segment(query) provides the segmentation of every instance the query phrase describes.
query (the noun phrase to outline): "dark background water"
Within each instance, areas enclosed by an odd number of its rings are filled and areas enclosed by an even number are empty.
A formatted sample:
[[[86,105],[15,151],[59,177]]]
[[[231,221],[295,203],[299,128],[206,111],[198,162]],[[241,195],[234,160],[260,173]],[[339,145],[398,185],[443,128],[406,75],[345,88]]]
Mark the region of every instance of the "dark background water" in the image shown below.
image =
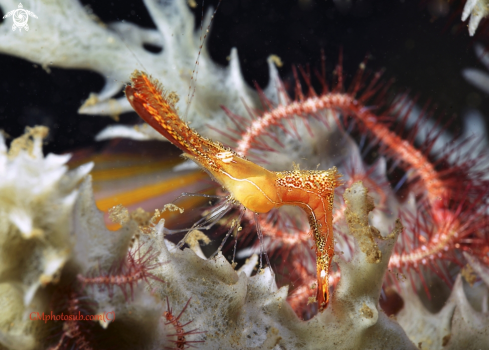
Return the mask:
[[[422,102],[430,100],[438,105],[438,112],[458,116],[452,129],[457,130],[464,112],[470,108],[476,108],[489,115],[489,100],[486,95],[470,85],[461,77],[461,69],[469,67],[482,68],[473,51],[474,39],[468,36],[466,25],[460,21],[460,3],[455,3],[443,17],[447,1],[437,0],[423,2],[392,0],[352,0],[351,9],[339,9],[332,0],[255,1],[251,0],[223,0],[216,17],[208,43],[212,57],[217,62],[226,66],[231,47],[237,47],[244,76],[250,84],[255,81],[263,87],[268,81],[266,58],[271,54],[279,55],[284,64],[279,73],[286,81],[292,78],[292,65],[309,65],[314,68],[320,68],[322,48],[327,56],[327,68],[331,71],[336,63],[339,51],[343,47],[345,71],[350,78],[366,54],[371,54],[368,66],[375,70],[385,68],[385,76],[396,80],[394,87],[400,91],[408,90],[414,95],[419,95]],[[45,151],[62,153],[93,144],[93,136],[105,126],[115,122],[107,117],[78,115],[77,110],[91,91],[100,91],[104,79],[95,72],[52,68],[49,74],[36,64],[10,56],[0,55],[1,86],[0,103],[0,127],[13,137],[21,134],[25,126],[41,124],[51,127],[51,135]],[[84,1],[83,5],[89,5],[95,14],[105,22],[127,20],[149,28],[155,27],[142,1]],[[122,123],[137,120],[134,114],[122,115]],[[205,2],[205,7],[216,6],[217,0]],[[196,10],[196,25],[200,18],[200,2]]]

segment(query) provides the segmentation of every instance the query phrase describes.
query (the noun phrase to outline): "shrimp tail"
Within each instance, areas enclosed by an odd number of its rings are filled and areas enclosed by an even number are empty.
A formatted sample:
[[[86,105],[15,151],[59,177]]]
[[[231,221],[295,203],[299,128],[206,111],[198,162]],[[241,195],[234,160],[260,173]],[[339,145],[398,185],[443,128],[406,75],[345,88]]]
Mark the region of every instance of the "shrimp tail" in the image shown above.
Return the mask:
[[[199,142],[202,144],[204,140],[201,136],[194,131],[184,122],[179,118],[175,104],[178,100],[177,96],[171,93],[166,93],[160,83],[149,76],[146,73],[135,70],[131,76],[132,84],[125,89],[126,96],[131,105],[140,117],[165,137],[173,144],[178,147],[184,152],[191,155],[196,156],[196,151],[195,144]]]

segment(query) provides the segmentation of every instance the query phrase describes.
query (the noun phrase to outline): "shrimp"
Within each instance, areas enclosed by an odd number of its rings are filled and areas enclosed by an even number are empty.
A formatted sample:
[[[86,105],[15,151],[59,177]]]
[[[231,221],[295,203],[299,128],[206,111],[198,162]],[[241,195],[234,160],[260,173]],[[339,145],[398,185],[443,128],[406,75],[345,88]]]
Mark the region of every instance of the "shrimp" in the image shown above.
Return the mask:
[[[334,191],[340,184],[340,175],[335,167],[325,171],[315,171],[295,169],[291,171],[279,172],[272,172],[242,157],[230,148],[224,147],[221,143],[202,137],[179,118],[172,94],[165,93],[161,85],[145,73],[136,70],[131,77],[132,85],[126,87],[125,92],[130,103],[139,116],[184,152],[183,156],[195,162],[230,193],[230,199],[239,203],[247,209],[257,213],[268,213],[271,209],[286,205],[292,205],[300,207],[307,213],[316,247],[317,267],[317,300],[320,312],[325,309],[329,301],[329,288],[328,275],[334,252],[334,243],[332,219]]]

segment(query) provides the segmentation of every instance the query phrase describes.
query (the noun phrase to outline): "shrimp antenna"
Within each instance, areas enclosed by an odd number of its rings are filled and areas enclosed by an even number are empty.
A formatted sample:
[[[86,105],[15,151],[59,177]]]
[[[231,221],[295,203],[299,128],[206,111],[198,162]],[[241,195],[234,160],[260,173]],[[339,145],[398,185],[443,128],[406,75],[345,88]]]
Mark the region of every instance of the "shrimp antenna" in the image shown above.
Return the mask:
[[[148,71],[144,65],[139,59],[134,52],[129,46],[125,40],[123,35],[121,34],[123,33],[118,33],[116,30],[116,35],[117,33],[120,39],[121,39],[125,46],[137,62],[142,68],[143,70]]]
[[[120,37],[122,40],[124,44],[128,50],[141,67],[146,71],[148,71],[144,65],[135,54],[131,48],[128,45],[122,35],[120,35]]]
[[[200,44],[198,54],[194,66],[190,80],[188,93],[187,98],[187,104],[186,109],[184,114],[185,120],[188,115],[188,111],[192,100],[195,94],[196,88],[197,77],[198,75],[199,61],[202,49],[214,19],[222,0],[219,1],[214,11],[209,24],[206,29],[206,34],[202,35],[203,31],[204,15],[204,0],[202,2],[201,20],[200,27]]]

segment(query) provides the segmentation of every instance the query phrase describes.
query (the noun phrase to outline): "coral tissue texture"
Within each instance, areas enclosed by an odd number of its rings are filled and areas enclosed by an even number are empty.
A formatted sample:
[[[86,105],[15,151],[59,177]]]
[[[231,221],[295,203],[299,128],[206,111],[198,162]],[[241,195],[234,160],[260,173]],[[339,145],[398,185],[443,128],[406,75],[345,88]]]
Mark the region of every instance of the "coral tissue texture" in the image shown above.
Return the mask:
[[[166,239],[170,231],[157,212],[135,214],[120,205],[111,210],[111,219],[123,228],[110,232],[94,202],[90,163],[68,171],[69,155],[42,155],[42,141],[49,131],[44,127],[29,128],[7,148],[1,133],[0,137],[0,345],[7,349],[184,349],[192,346],[201,349],[489,349],[487,202],[487,157],[469,141],[454,140],[444,129],[427,127],[416,105],[405,96],[392,105],[384,104],[390,86],[380,80],[380,73],[369,76],[363,62],[350,88],[345,90],[341,64],[336,65],[332,85],[323,77],[324,92],[314,91],[307,71],[296,81],[296,96],[291,96],[278,78],[270,57],[270,84],[260,95],[243,82],[236,50],[231,51],[229,68],[221,68],[212,62],[204,45],[200,59],[197,92],[189,106],[188,86],[200,45],[199,33],[194,33],[194,20],[185,1],[144,1],[157,29],[145,29],[129,23],[104,24],[75,0],[31,0],[22,4],[39,17],[26,36],[13,31],[8,20],[0,25],[0,52],[40,63],[47,72],[51,66],[92,70],[104,75],[105,87],[98,93],[91,93],[80,108],[80,113],[116,116],[131,109],[125,97],[115,98],[135,69],[145,69],[181,98],[176,109],[204,136],[232,144],[240,154],[275,171],[338,166],[346,185],[337,191],[334,206],[335,255],[330,280],[332,294],[328,307],[318,314],[314,298],[316,278],[307,218],[287,209],[258,217],[246,210],[233,227],[245,228],[238,239],[250,243],[236,253],[237,258],[249,258],[244,265],[230,264],[221,251],[208,258],[196,242],[211,240],[201,231],[192,231],[185,250]],[[146,125],[137,127],[113,125],[98,135],[99,140],[117,137],[165,140]],[[468,0],[462,15],[472,35],[487,12],[487,1]],[[466,78],[487,92],[487,73],[466,71]],[[97,320],[63,319],[39,319],[41,314],[97,316]],[[450,290],[448,299],[439,306],[429,292],[438,287]],[[256,254],[264,249],[270,254],[273,267],[264,267]],[[388,182],[389,167],[404,174],[396,185]],[[225,226],[220,210],[233,207],[228,202],[214,211],[217,226]],[[0,0],[3,12],[17,8],[17,1]],[[144,44],[164,47],[156,55],[143,49]],[[378,154],[375,163],[367,164],[361,154]],[[378,301],[396,309],[384,313]],[[282,270],[288,279],[277,287]],[[395,192],[404,188],[403,201]],[[397,295],[402,302],[392,302],[391,295]],[[261,227],[257,241],[256,223]]]
[[[27,317],[29,310],[44,310],[43,295],[46,287],[59,282],[62,270],[72,255],[72,221],[74,204],[77,198],[79,181],[92,169],[90,163],[70,172],[65,164],[70,157],[66,155],[60,156],[52,154],[44,157],[42,153],[42,141],[49,131],[44,127],[27,128],[26,134],[13,141],[8,151],[4,139],[0,136],[0,274],[1,285],[2,317],[1,341],[5,346],[16,349],[34,348],[35,343],[34,339],[41,324],[33,324]]]
[[[21,202],[26,193],[12,185],[1,189],[0,198],[16,204],[2,205],[2,214],[9,224],[2,227],[3,301],[2,326],[12,321],[17,327],[3,327],[0,340],[5,347],[15,349],[34,349],[49,345],[63,347],[103,348],[103,339],[108,336],[119,349],[157,349],[192,344],[202,349],[348,349],[356,348],[381,349],[415,349],[402,328],[380,310],[378,301],[388,259],[402,226],[398,221],[391,235],[378,243],[382,260],[372,263],[360,248],[355,248],[351,262],[341,262],[342,278],[327,310],[306,322],[299,319],[287,302],[288,287],[277,288],[273,271],[268,267],[251,276],[258,260],[255,254],[237,271],[220,253],[211,259],[204,259],[199,247],[181,250],[163,238],[164,220],[155,226],[142,226],[125,216],[123,208],[113,214],[125,225],[118,232],[105,230],[102,214],[96,209],[93,199],[87,165],[68,173],[63,165],[68,157],[42,156],[41,141],[46,132],[45,128],[34,128],[14,142],[10,151],[1,143],[2,184],[6,183],[9,175],[22,173],[26,183],[45,185],[28,194],[29,203]],[[347,222],[351,232],[370,232],[359,228],[368,224],[368,212],[372,207],[365,187],[359,181],[345,192]],[[32,321],[29,317],[34,312],[48,311],[54,305],[55,310],[89,310],[94,314],[116,313],[116,320],[110,323],[81,321],[47,322]],[[6,238],[11,241],[10,250],[30,248],[38,258],[35,262],[25,262],[22,270],[13,270],[26,259],[20,254],[5,255]],[[178,322],[165,322],[169,304],[176,318],[178,310],[184,310]],[[24,211],[24,221],[32,223],[28,229],[16,224],[15,211]],[[125,261],[139,271],[144,270],[147,278],[140,278],[121,265]],[[9,290],[15,287],[27,291],[23,301]],[[45,336],[58,325],[55,335]],[[106,276],[104,282],[98,283],[96,277]],[[77,306],[89,298],[86,307]],[[31,209],[34,204],[39,206],[37,212]],[[49,170],[49,181],[43,177]],[[183,334],[183,339],[177,337],[178,331]]]
[[[345,220],[354,242],[353,257],[349,262],[338,259],[342,277],[326,310],[306,322],[299,319],[287,302],[288,287],[277,288],[272,269],[266,268],[251,276],[258,260],[255,254],[237,272],[220,253],[211,259],[205,259],[198,246],[183,251],[164,239],[164,220],[157,225],[140,225],[129,217],[122,207],[112,214],[125,226],[115,233],[105,229],[102,214],[96,209],[91,191],[89,164],[68,173],[65,164],[69,156],[42,155],[41,142],[47,131],[43,126],[27,130],[25,135],[13,141],[9,151],[1,142],[0,162],[2,169],[0,195],[2,202],[2,289],[1,344],[10,349],[36,349],[48,346],[98,348],[104,348],[103,337],[109,337],[118,348],[158,349],[180,344],[197,346],[203,349],[229,348],[242,349],[415,349],[404,330],[419,344],[430,344],[428,348],[483,348],[488,339],[487,302],[481,311],[475,311],[468,302],[459,275],[449,301],[440,313],[431,316],[407,287],[403,296],[406,306],[399,315],[399,323],[385,315],[379,306],[380,292],[392,249],[403,228],[400,221],[368,250],[361,242],[372,240],[368,216],[374,202],[361,182],[357,182],[345,191]],[[32,312],[49,312],[50,308],[101,314],[114,313],[118,316],[114,322],[44,322],[32,320]],[[467,259],[475,272],[488,284],[488,269],[467,254]],[[178,321],[165,322],[164,314],[170,310],[184,310]],[[371,260],[372,249],[379,258]],[[27,260],[20,250],[30,252]],[[76,307],[85,300],[88,307]],[[18,185],[17,178],[23,179],[22,186]],[[15,290],[23,291],[22,299]],[[145,278],[136,274],[143,271]],[[58,330],[48,337],[53,328]],[[475,346],[465,347],[469,342]]]

